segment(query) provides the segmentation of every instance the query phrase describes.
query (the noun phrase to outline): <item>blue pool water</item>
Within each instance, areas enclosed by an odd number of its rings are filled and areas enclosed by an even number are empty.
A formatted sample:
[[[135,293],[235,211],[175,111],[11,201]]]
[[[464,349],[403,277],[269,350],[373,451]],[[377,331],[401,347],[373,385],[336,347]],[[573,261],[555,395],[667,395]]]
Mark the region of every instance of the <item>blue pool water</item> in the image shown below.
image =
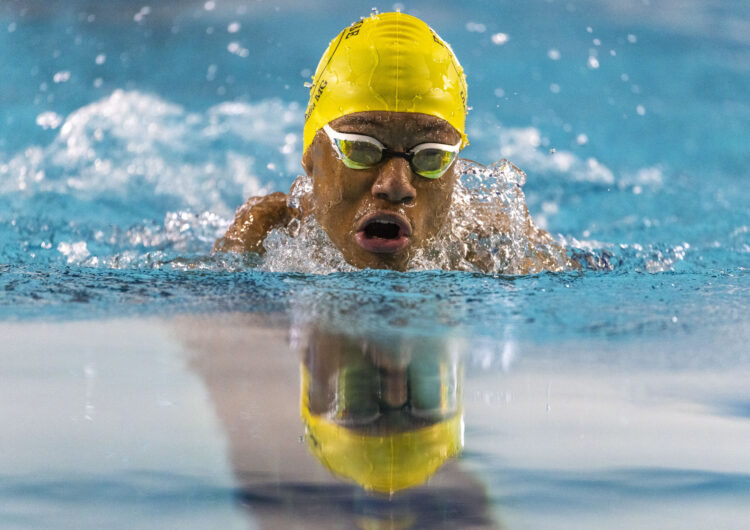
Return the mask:
[[[458,476],[482,494],[456,501],[440,481],[414,495],[378,502],[335,481],[315,487],[282,471],[268,472],[296,504],[320,502],[334,513],[352,499],[354,515],[438,525],[436,521],[514,528],[684,527],[685,520],[707,528],[713,513],[728,528],[744,528],[750,519],[750,472],[747,376],[750,372],[750,192],[748,186],[750,111],[750,7],[742,2],[545,0],[460,3],[408,2],[395,7],[424,18],[453,48],[465,68],[469,86],[468,147],[461,156],[487,164],[506,157],[528,174],[524,191],[533,218],[575,253],[606,259],[608,266],[580,272],[510,275],[431,270],[351,272],[331,261],[284,256],[271,260],[209,255],[212,242],[227,228],[236,207],[253,194],[288,189],[300,171],[302,117],[309,78],[331,36],[373,7],[371,3],[275,1],[57,2],[16,0],[0,3],[0,344],[5,410],[0,419],[10,451],[3,451],[0,520],[17,527],[76,526],[73,514],[54,522],[53,514],[79,508],[88,496],[99,500],[88,521],[107,525],[132,508],[137,526],[274,525],[273,501],[242,483],[236,439],[215,382],[188,360],[218,354],[217,366],[232,366],[231,353],[270,335],[268,350],[286,358],[296,392],[295,337],[311,326],[368,340],[412,341],[424,338],[458,345],[465,359],[466,447]],[[76,404],[107,383],[107,374],[120,374],[108,383],[141,404],[141,418],[127,419],[128,400],[112,395],[109,411],[121,411],[122,435],[104,412],[95,430],[80,432]],[[169,408],[174,432],[203,441],[187,448],[161,431],[137,442]],[[89,458],[68,459],[76,443],[92,444]],[[36,428],[23,419],[25,410],[39,416]],[[62,443],[59,459],[40,456]],[[137,383],[143,375],[158,399]],[[78,484],[57,497],[59,484]],[[283,434],[297,441],[302,427]],[[439,519],[423,518],[444,505]],[[186,499],[201,499],[190,512]]]

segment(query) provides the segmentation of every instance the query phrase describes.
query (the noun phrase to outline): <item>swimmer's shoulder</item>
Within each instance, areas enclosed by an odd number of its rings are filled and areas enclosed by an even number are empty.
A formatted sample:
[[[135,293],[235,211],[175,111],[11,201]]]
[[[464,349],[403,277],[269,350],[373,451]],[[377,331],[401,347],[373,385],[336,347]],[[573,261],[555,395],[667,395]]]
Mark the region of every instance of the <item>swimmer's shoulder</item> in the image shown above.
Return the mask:
[[[234,220],[223,237],[219,238],[214,244],[212,252],[253,252],[261,254],[265,251],[263,241],[271,230],[288,225],[291,220],[297,217],[297,211],[288,204],[288,196],[282,192],[276,192],[263,196],[251,197],[237,209]]]

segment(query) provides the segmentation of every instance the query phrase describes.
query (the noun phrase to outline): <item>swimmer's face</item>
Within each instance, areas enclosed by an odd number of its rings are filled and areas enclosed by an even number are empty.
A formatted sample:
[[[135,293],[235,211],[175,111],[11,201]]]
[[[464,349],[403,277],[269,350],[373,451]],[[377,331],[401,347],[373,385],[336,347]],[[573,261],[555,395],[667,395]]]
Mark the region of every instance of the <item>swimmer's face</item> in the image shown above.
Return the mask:
[[[320,130],[303,157],[303,166],[314,182],[310,206],[314,216],[349,263],[359,268],[388,268],[404,270],[415,250],[425,247],[445,222],[457,176],[454,162],[440,178],[434,179],[425,178],[413,172],[408,161],[398,157],[385,158],[379,163],[369,169],[350,169],[340,160],[325,132]],[[454,145],[460,140],[460,135],[449,123],[439,118],[424,114],[381,111],[369,111],[350,114],[330,122],[331,128],[340,133],[351,133],[372,137],[391,150],[405,152],[423,143],[436,143]]]

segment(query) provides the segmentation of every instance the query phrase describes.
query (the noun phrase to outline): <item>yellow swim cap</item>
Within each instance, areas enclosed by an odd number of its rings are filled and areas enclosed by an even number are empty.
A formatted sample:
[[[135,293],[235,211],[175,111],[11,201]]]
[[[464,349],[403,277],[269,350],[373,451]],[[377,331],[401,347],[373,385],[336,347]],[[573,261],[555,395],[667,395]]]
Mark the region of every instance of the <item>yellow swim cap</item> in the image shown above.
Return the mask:
[[[365,489],[388,494],[422,484],[442,466],[447,459],[457,455],[463,447],[463,417],[460,410],[448,419],[414,430],[382,435],[368,435],[340,425],[324,417],[312,414],[309,407],[309,387],[310,375],[304,364],[302,368],[301,412],[309,448],[313,455],[334,474],[353,480]]]
[[[462,148],[468,144],[465,129],[467,86],[463,70],[451,48],[429,26],[419,19],[403,13],[383,13],[365,18],[348,27],[332,40],[317,67],[310,91],[310,98],[305,117],[303,140],[303,153],[310,146],[318,130],[334,119],[352,113],[366,111],[386,111],[422,113],[442,118],[452,125],[462,136]]]

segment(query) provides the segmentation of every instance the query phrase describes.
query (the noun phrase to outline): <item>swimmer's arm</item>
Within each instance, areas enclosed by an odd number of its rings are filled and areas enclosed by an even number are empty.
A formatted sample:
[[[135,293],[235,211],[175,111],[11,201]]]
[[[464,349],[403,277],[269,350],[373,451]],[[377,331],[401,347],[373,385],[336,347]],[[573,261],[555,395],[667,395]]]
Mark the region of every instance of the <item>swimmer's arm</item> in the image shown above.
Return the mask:
[[[263,241],[271,230],[288,225],[290,221],[297,216],[297,211],[289,206],[287,202],[287,195],[281,192],[277,192],[261,197],[252,197],[237,210],[234,221],[224,236],[215,242],[212,252],[253,252],[261,254],[265,252]]]

